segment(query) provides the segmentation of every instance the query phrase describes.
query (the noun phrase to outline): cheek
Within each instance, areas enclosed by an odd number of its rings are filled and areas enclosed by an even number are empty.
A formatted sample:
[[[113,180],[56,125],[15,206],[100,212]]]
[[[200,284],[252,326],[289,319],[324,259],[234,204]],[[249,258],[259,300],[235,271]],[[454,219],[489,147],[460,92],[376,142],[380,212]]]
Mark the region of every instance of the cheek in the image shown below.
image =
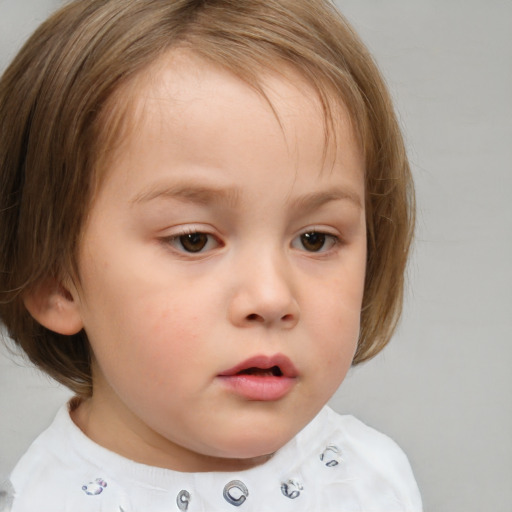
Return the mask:
[[[200,342],[204,337],[202,331],[204,324],[201,320],[205,315],[197,299],[197,294],[173,292],[171,287],[162,282],[157,286],[137,279],[138,287],[118,286],[119,293],[102,302],[91,322],[95,329],[87,330],[93,351],[105,373],[123,373],[129,378],[140,374],[149,375],[160,382],[182,370],[186,361],[194,361],[200,349]]]
[[[356,350],[360,332],[360,323],[362,299],[364,286],[364,268],[360,265],[352,268],[352,272],[342,272],[337,275],[332,275],[328,282],[317,288],[318,292],[314,296],[310,296],[306,314],[308,319],[306,323],[310,328],[309,336],[314,342],[313,348],[317,354],[318,362],[333,381],[343,377],[351,364]]]
[[[358,335],[364,287],[365,269],[362,263],[356,260],[357,265],[351,265],[329,274],[329,278],[314,286],[308,288],[315,291],[306,296],[307,305],[306,312],[313,312],[312,322],[318,330],[322,330],[342,333],[350,338],[350,333]]]

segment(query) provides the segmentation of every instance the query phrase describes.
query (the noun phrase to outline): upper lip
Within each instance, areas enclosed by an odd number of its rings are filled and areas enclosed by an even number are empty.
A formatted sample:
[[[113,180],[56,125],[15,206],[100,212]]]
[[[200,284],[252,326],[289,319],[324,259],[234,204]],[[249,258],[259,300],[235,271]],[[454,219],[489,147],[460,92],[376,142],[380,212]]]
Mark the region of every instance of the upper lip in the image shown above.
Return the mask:
[[[298,371],[290,359],[286,356],[282,354],[276,354],[271,356],[263,355],[259,355],[246,359],[233,367],[220,373],[219,376],[232,376],[244,370],[251,368],[256,368],[266,370],[274,367],[278,367],[284,377],[297,377]]]

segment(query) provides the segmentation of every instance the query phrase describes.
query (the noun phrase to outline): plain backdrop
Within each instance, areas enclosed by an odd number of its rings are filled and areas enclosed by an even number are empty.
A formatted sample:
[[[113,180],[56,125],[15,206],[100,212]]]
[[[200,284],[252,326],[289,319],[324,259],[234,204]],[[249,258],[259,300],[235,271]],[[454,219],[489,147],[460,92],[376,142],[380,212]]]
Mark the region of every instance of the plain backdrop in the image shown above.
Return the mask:
[[[512,2],[508,0],[338,0],[338,4],[374,54],[390,86],[406,136],[417,189],[418,227],[403,322],[391,345],[373,361],[353,369],[330,404],[340,412],[351,413],[394,438],[408,454],[422,492],[426,512],[510,512],[512,508],[512,276],[512,98]],[[0,357],[0,476],[5,475],[37,434],[50,422],[56,410],[70,394],[4,350]],[[60,2],[53,0],[0,0],[0,69],[4,68],[27,36]]]

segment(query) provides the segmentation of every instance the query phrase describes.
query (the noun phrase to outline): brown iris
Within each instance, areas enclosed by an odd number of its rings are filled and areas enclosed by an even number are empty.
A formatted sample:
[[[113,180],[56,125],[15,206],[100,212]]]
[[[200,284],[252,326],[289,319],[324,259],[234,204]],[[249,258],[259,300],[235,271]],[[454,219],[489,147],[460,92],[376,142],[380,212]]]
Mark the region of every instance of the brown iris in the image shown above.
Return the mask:
[[[180,242],[182,246],[187,252],[196,253],[201,251],[206,245],[208,241],[208,235],[204,233],[195,232],[197,233],[190,233],[179,237]]]
[[[307,251],[314,252],[318,252],[324,247],[326,239],[326,235],[322,233],[316,232],[311,232],[309,233],[305,233],[301,235],[301,242],[303,246]]]

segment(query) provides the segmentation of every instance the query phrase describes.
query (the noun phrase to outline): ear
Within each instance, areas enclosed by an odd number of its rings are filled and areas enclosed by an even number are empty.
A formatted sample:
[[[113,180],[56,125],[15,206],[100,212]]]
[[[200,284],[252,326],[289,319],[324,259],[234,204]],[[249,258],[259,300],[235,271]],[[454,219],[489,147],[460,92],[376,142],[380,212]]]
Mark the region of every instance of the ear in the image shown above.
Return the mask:
[[[78,333],[83,327],[82,319],[80,313],[77,301],[70,291],[55,279],[49,278],[38,285],[25,295],[24,300],[25,306],[33,318],[39,323],[48,329],[57,333],[65,335],[72,335]]]

